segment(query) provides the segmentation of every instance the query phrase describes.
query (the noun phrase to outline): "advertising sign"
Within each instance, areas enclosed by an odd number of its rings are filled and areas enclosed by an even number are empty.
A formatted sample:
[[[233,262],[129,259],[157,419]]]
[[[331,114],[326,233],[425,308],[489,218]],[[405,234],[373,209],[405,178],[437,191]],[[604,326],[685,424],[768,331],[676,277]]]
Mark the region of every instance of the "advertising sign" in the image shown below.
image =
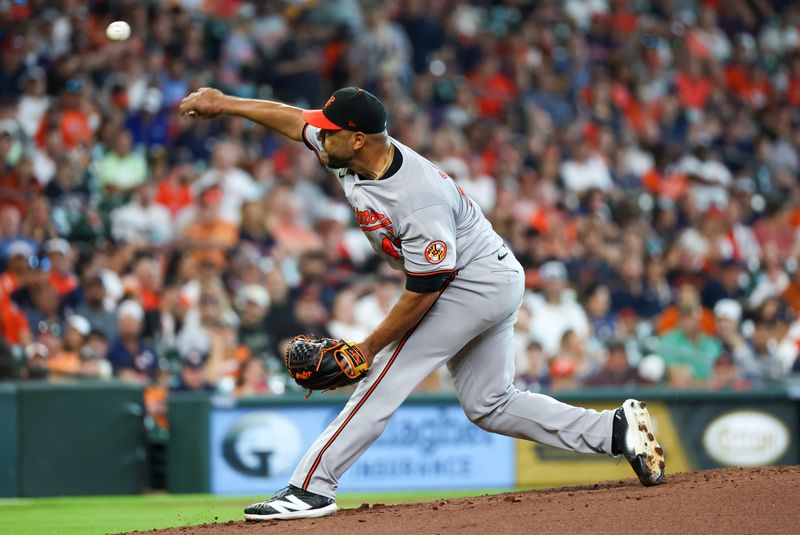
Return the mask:
[[[340,483],[341,490],[388,490],[454,488],[478,488],[507,487],[513,485],[515,476],[513,439],[484,431],[469,421],[459,405],[402,407],[394,416],[382,435],[343,477]]]
[[[581,454],[522,440],[517,440],[517,484],[523,486],[555,486],[599,482],[597,481],[623,479],[634,477],[630,465],[623,459],[617,462],[605,454]],[[647,404],[651,417],[655,433],[666,454],[668,475],[689,470],[690,465],[676,425],[664,403],[652,402]],[[616,403],[580,403],[581,406],[597,410],[616,409]]]
[[[720,465],[750,467],[771,465],[781,459],[787,451],[791,442],[790,431],[783,421],[775,416],[766,412],[757,410],[735,410],[718,417],[709,424],[703,435],[703,445],[709,456]]]
[[[515,482],[514,440],[486,432],[469,422],[459,405],[415,405],[401,408],[392,418],[381,436],[348,471],[339,483],[341,491],[509,487]],[[269,493],[286,485],[301,457],[325,427],[338,414],[339,408],[314,406],[235,409],[214,409],[211,413],[211,492],[233,494]]]
[[[320,432],[336,415],[338,411],[324,407],[302,408],[283,407],[271,409],[213,409],[210,414],[211,492],[216,493],[258,494],[269,493],[284,487],[303,454]]]

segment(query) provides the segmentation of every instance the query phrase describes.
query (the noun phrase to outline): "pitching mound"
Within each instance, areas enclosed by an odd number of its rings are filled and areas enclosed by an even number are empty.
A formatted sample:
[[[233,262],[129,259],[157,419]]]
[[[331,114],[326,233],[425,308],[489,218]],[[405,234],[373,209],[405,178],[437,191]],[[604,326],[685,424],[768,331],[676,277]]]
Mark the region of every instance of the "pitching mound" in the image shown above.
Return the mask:
[[[634,479],[592,485],[393,506],[374,505],[341,511],[332,516],[318,519],[260,523],[233,522],[176,528],[146,532],[161,535],[291,534],[302,533],[348,534],[470,534],[485,535],[489,533],[592,533],[613,534],[674,533],[683,535],[687,533],[797,533],[800,516],[800,466],[748,469],[723,469],[671,475],[658,487],[644,488]]]

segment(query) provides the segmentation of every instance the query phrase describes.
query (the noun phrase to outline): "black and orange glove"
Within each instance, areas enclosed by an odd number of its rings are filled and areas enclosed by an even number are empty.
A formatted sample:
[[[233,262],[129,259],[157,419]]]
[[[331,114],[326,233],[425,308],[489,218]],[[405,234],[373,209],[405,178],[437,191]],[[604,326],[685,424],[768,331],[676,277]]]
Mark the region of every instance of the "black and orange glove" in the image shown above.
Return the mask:
[[[299,335],[294,337],[287,348],[285,356],[285,364],[290,375],[298,385],[311,391],[316,390],[331,390],[356,383],[364,378],[369,368],[369,363],[357,345],[336,339]]]

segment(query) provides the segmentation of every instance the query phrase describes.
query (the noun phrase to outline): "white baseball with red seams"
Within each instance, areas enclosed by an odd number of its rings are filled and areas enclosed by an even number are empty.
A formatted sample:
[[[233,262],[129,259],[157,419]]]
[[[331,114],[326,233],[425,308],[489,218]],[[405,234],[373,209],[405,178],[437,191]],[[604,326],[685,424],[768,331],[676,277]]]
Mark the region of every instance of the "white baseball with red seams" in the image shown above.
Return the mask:
[[[340,477],[379,436],[391,416],[419,383],[441,365],[447,364],[466,415],[476,424],[486,430],[583,453],[611,453],[613,411],[594,411],[568,405],[544,395],[518,391],[514,386],[514,325],[524,290],[523,268],[478,208],[445,173],[411,149],[389,137],[402,164],[390,166],[394,172],[379,180],[363,180],[348,169],[332,169],[355,213],[358,223],[375,250],[386,257],[392,266],[413,277],[447,273],[450,279],[427,314],[403,337],[379,352],[367,377],[359,385],[342,411],[308,450],[291,478],[291,485],[333,499]],[[303,130],[304,143],[319,156],[322,148],[316,127],[306,125]]]

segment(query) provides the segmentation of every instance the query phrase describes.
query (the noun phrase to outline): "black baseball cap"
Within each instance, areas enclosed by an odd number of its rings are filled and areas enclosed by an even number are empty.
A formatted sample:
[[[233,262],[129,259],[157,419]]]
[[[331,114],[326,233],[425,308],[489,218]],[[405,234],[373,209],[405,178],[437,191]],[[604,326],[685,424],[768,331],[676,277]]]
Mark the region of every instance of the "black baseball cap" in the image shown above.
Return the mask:
[[[387,121],[387,112],[381,101],[375,96],[366,90],[354,87],[348,87],[336,90],[320,110],[304,110],[302,115],[304,120],[310,125],[327,130],[346,130],[362,132],[366,134],[374,134],[382,132],[386,129]]]

